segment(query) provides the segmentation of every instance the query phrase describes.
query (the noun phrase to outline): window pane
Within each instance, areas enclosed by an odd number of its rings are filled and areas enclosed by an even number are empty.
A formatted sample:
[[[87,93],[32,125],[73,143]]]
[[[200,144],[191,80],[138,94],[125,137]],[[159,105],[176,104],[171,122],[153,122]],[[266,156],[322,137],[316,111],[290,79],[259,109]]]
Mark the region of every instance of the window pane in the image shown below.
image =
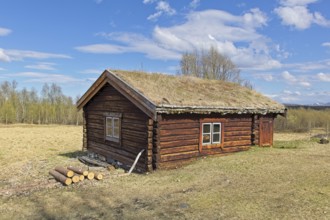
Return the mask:
[[[214,134],[213,135],[213,143],[220,143],[220,133],[216,133]]]
[[[203,143],[210,143],[210,134],[203,134]]]
[[[114,128],[113,138],[114,137],[119,138],[119,128]]]
[[[112,136],[113,133],[112,132],[113,128],[112,130],[112,118],[106,118],[106,136]]]
[[[203,133],[210,133],[211,132],[211,128],[210,130],[211,127],[210,124],[203,124]]]
[[[215,133],[216,132],[220,132],[220,124],[213,124],[213,132]]]
[[[119,128],[119,119],[118,118],[114,118],[113,121],[113,130],[114,134],[113,132],[113,137],[119,138],[119,131],[120,133]]]
[[[119,128],[119,119],[117,118],[113,118],[114,124],[114,128],[120,129]]]

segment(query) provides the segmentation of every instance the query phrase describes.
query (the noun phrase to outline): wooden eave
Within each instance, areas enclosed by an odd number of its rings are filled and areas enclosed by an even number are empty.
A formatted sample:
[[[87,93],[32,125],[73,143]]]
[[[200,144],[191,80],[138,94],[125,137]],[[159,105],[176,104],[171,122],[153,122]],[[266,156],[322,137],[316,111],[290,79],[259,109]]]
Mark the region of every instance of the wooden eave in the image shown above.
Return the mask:
[[[88,90],[79,100],[77,104],[78,111],[79,110],[84,107],[96,94],[107,82],[112,86],[130,101],[138,107],[142,111],[152,119],[156,119],[156,105],[146,98],[145,96],[122,80],[108,70],[105,70],[97,80],[93,84]]]
[[[161,105],[156,108],[157,113],[173,114],[174,113],[178,114],[183,113],[207,114],[215,113],[219,113],[224,115],[229,114],[260,114],[264,115],[269,114],[281,114],[279,115],[285,114],[286,110],[287,109],[273,108],[261,108],[247,107],[243,108],[235,107],[230,107],[208,106],[185,106],[165,105]]]

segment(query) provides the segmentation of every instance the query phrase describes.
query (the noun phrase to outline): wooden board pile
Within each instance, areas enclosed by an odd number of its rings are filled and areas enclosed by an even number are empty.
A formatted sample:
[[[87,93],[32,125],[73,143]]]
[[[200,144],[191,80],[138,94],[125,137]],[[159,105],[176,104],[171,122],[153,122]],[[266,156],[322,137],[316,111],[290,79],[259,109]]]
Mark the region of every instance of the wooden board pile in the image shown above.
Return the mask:
[[[54,170],[50,170],[49,173],[52,176],[58,181],[65,185],[69,185],[73,183],[77,183],[84,180],[85,179],[91,180],[95,179],[98,180],[102,180],[104,176],[100,173],[95,173],[90,171],[75,167],[71,166],[69,166],[66,168],[62,166],[56,166]]]

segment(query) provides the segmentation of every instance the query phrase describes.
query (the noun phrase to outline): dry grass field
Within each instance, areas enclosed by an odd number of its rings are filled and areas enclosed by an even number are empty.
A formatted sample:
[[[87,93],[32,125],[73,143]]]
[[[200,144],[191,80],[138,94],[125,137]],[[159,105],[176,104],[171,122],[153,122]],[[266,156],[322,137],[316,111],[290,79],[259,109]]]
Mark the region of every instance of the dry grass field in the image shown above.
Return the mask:
[[[86,181],[66,187],[49,179],[48,171],[56,165],[70,165],[79,164],[76,158],[81,148],[82,128],[73,126],[45,126],[13,125],[0,127],[0,219],[330,219],[330,144],[322,145],[313,140],[309,140],[307,134],[276,134],[274,148],[262,148],[254,147],[249,151],[221,157],[212,157],[202,158],[185,167],[173,170],[162,170],[147,174],[134,174],[123,177],[116,177],[108,174],[103,181]]]

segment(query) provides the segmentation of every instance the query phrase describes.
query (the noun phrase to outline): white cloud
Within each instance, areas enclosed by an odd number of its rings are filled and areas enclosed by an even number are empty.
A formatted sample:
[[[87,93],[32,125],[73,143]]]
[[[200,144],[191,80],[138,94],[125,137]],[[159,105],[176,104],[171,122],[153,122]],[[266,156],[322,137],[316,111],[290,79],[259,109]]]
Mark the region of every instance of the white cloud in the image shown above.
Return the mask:
[[[281,19],[283,25],[292,26],[297,29],[299,30],[303,30],[308,28],[314,23],[321,26],[330,27],[330,21],[323,17],[323,15],[319,12],[310,12],[308,8],[308,4],[316,2],[318,0],[287,0],[285,1],[283,0],[280,2],[282,6],[275,8],[274,11]]]
[[[273,81],[274,77],[270,74],[264,74],[262,77],[264,80],[269,82]]]
[[[318,73],[317,76],[318,79],[325,82],[330,82],[330,74],[320,73]]]
[[[55,70],[54,66],[56,65],[55,63],[43,62],[39,62],[41,63],[37,63],[32,65],[26,65],[25,68],[33,69],[44,70]]]
[[[8,56],[2,48],[0,48],[0,61],[9,62],[11,61],[10,57]]]
[[[300,5],[304,6],[309,4],[312,3],[319,1],[317,0],[281,0],[280,3],[285,6],[295,6]]]
[[[170,6],[168,2],[164,1],[158,1],[156,7],[155,6],[156,11],[155,13],[148,16],[147,19],[153,21],[157,21],[157,20],[160,16],[165,15],[171,16],[175,14],[176,14],[176,10]],[[155,2],[156,1],[144,0],[143,3],[146,4]]]
[[[125,44],[125,46],[120,46],[112,44],[98,44],[75,47],[78,51],[90,53],[98,53],[109,54],[124,53],[135,52],[142,53],[146,54],[147,57],[151,59],[172,60],[177,60],[181,58],[181,54],[172,50],[164,48],[157,44],[151,39],[146,38],[142,35],[131,33],[113,33],[107,34],[103,33],[102,35],[108,39],[112,40],[117,41],[122,44]]]
[[[116,32],[108,33],[99,33],[96,35],[104,37],[112,42],[107,44],[94,44],[76,47],[77,50],[90,53],[106,53],[113,54],[117,53],[138,52],[146,54],[147,57],[154,59],[160,59],[164,60],[169,59],[179,60],[184,52],[202,49],[208,49],[212,46],[217,48],[219,52],[229,57],[241,68],[246,68],[262,70],[282,67],[278,60],[272,58],[272,53],[284,53],[284,50],[279,51],[275,49],[270,39],[258,33],[258,29],[267,25],[267,16],[258,9],[252,9],[241,16],[237,16],[224,11],[218,10],[193,11],[188,14],[184,23],[167,27],[155,26],[150,39],[140,34],[130,33],[120,33]]]
[[[93,53],[97,53],[112,54],[123,53],[128,51],[123,46],[119,46],[110,44],[93,44],[91,45],[81,46],[75,47],[75,49],[82,52]]]
[[[304,87],[310,87],[311,86],[310,82],[304,81],[302,81],[298,83],[300,85]]]
[[[87,74],[100,74],[104,71],[103,70],[97,69],[87,69],[80,71],[80,73]]]
[[[285,71],[281,74],[284,79],[290,82],[296,82],[297,81],[296,77],[291,74],[287,71]]]
[[[4,36],[9,35],[12,31],[11,30],[6,28],[1,28],[0,26],[0,36]]]
[[[283,71],[281,75],[282,77],[285,81],[286,82],[290,84],[306,87],[310,87],[311,85],[305,77],[297,77],[293,75],[289,72],[287,71]]]
[[[287,64],[283,65],[283,67],[291,69],[295,71],[296,72],[305,72],[315,70],[326,70],[330,69],[330,59],[326,59],[326,60],[313,61],[309,62],[299,63],[295,63]]]
[[[149,4],[154,2],[158,0],[143,0],[144,5],[145,4]]]
[[[267,21],[268,19],[265,13],[264,13],[257,8],[252,8],[250,12],[245,13],[243,16],[244,23],[248,26],[253,27],[258,27],[265,26],[267,25]]]
[[[159,1],[156,7],[156,10],[161,11],[162,11],[167,14],[170,15],[174,15],[176,13],[175,9],[171,8],[171,7],[168,2],[163,1]]]
[[[181,52],[190,51],[201,48],[206,49],[212,46],[216,47],[220,53],[228,56],[237,64],[242,68],[253,67],[261,69],[278,67],[281,65],[278,61],[271,58],[268,44],[270,40],[262,35],[257,33],[257,28],[267,25],[267,16],[258,9],[253,9],[241,16],[236,16],[224,11],[218,10],[209,10],[189,13],[187,17],[187,22],[180,25],[169,27],[162,27],[156,26],[153,35],[154,40],[160,45],[165,48],[172,48]],[[240,46],[235,45],[240,44]]]
[[[157,19],[164,13],[160,11],[157,12],[148,16],[147,19],[153,21],[157,21]]]
[[[104,1],[102,0],[95,0],[95,2],[98,4],[100,4]]]
[[[325,47],[330,47],[330,42],[325,42],[321,45]]]
[[[49,82],[56,83],[60,83],[64,84],[78,82],[83,82],[84,80],[71,77],[71,76],[60,74],[52,74],[36,72],[19,72],[21,73],[8,74],[9,77],[20,77],[25,78],[25,82],[36,82],[45,83]]]
[[[67,59],[72,57],[63,54],[47,53],[35,51],[23,50],[17,50],[9,49],[7,50],[0,48],[0,61],[11,62],[9,61],[24,60],[25,58],[40,59],[47,59],[56,58]]]
[[[192,0],[189,5],[190,8],[195,9],[199,6],[200,2],[200,0]]]

